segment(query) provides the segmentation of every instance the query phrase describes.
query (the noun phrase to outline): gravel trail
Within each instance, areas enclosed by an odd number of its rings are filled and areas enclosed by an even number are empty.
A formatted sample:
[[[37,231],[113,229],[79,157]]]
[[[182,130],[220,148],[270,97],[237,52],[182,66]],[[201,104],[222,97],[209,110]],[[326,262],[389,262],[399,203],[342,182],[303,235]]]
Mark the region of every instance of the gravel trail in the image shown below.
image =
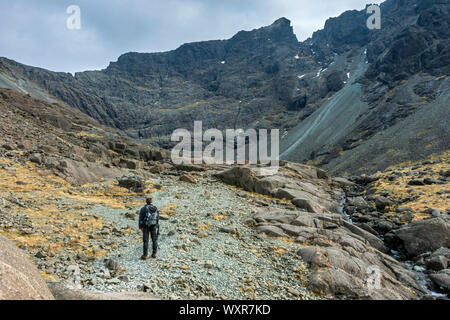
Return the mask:
[[[250,195],[203,176],[197,184],[181,182],[175,176],[159,176],[152,181],[164,187],[153,195],[153,202],[161,209],[169,205],[176,205],[175,214],[160,222],[159,250],[157,259],[139,260],[142,253],[141,235],[137,225],[137,214],[133,220],[125,216],[123,210],[115,210],[99,205],[91,207],[89,212],[101,215],[107,222],[111,221],[116,228],[133,228],[131,235],[120,237],[119,249],[111,252],[107,258],[114,261],[114,266],[122,271],[110,274],[103,260],[94,262],[90,283],[85,289],[109,292],[119,291],[144,290],[166,299],[318,299],[304,287],[307,276],[307,269],[296,254],[296,244],[276,239],[263,239],[250,227],[243,224],[244,220],[254,215],[258,207],[249,202]],[[271,203],[270,206],[280,206],[280,203]],[[138,207],[129,212],[135,212]]]

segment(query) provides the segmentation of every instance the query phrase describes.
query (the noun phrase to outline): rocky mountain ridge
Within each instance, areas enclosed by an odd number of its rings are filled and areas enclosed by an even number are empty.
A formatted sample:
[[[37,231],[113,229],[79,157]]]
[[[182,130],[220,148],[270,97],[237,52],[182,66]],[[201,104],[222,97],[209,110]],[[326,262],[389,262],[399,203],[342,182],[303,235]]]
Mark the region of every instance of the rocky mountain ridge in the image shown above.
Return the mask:
[[[26,66],[4,58],[0,59],[0,86],[27,92],[41,98],[62,101],[80,110],[106,125],[120,129],[132,138],[167,148],[171,146],[170,136],[175,128],[192,129],[194,120],[202,120],[205,128],[279,128],[282,132],[282,150],[284,159],[304,162],[308,161],[334,172],[373,172],[409,158],[419,160],[429,155],[448,149],[448,131],[436,122],[415,143],[433,146],[418,154],[408,146],[418,133],[427,130],[412,116],[431,105],[439,113],[444,112],[449,94],[448,78],[449,68],[449,3],[439,0],[389,0],[381,5],[382,30],[369,30],[366,26],[366,11],[349,11],[327,21],[323,30],[315,32],[311,38],[298,43],[288,19],[281,18],[269,26],[249,31],[241,31],[229,40],[211,41],[185,44],[173,51],[160,53],[126,53],[104,70],[78,73],[74,76]],[[404,127],[407,119],[409,128],[402,135],[397,154],[386,157],[381,161],[371,161],[370,156],[379,134],[386,133],[385,139],[398,140],[389,129],[395,126]],[[340,114],[347,111],[352,115],[335,121],[340,130],[336,137],[326,133],[321,140],[313,140]],[[436,113],[421,112],[419,120],[423,123],[436,121]],[[331,101],[334,105],[333,111],[326,112],[328,117],[319,116]],[[302,132],[311,121],[314,125],[305,138]],[[385,143],[381,152],[386,153],[389,149]]]

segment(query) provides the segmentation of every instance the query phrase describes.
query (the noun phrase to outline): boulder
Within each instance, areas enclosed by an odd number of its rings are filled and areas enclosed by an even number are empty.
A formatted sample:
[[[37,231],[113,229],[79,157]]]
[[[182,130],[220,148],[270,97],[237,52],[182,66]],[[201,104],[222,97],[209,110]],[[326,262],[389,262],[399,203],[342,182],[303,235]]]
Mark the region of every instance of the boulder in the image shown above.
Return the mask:
[[[375,204],[377,209],[382,210],[386,207],[389,206],[391,206],[393,204],[392,201],[391,201],[385,197],[381,196],[379,196],[375,198]]]
[[[228,184],[237,186],[242,188],[247,191],[253,192],[256,178],[256,174],[251,168],[245,167],[233,167],[233,168],[214,174],[214,178],[215,177],[224,182]]]
[[[35,265],[27,258],[26,254],[19,249],[10,241],[0,235],[0,300],[54,300],[53,296]]]
[[[427,262],[426,267],[427,265],[427,268],[432,270],[439,271],[447,268],[448,264],[448,260],[445,256],[439,255],[437,256],[431,257]]]
[[[367,209],[369,205],[368,204],[363,197],[359,196],[357,197],[348,197],[347,200],[348,204],[357,208],[358,209],[362,210]]]
[[[389,252],[389,249],[385,246],[383,241],[376,236],[371,233],[343,220],[343,223],[344,227],[353,233],[363,238],[370,243],[370,245],[380,251],[385,253]]]
[[[290,201],[298,208],[306,210],[308,212],[315,212],[315,211],[311,202],[311,200],[307,199],[297,198],[295,198]]]
[[[395,237],[397,237],[402,243],[405,249],[410,256],[415,256],[429,251],[433,251],[441,247],[450,247],[450,217],[437,217],[411,223],[393,232]]]
[[[181,181],[193,184],[196,184],[197,182],[195,178],[190,174],[186,174],[182,175],[179,179]]]
[[[133,170],[137,169],[137,162],[132,160],[124,159],[120,159],[119,166],[122,168],[131,169]]]
[[[429,275],[430,279],[437,285],[443,288],[449,292],[450,292],[450,269],[446,269],[437,273]]]
[[[126,188],[132,191],[137,192],[143,192],[144,190],[144,184],[141,178],[140,178],[136,176],[124,176],[120,178],[119,177],[118,182],[120,187]]]
[[[267,236],[278,237],[288,237],[288,235],[280,228],[276,226],[272,225],[261,225],[256,228],[257,232],[266,234]]]
[[[270,177],[265,177],[261,179],[256,179],[254,183],[254,192],[266,195],[271,195],[272,191],[277,188],[282,187],[287,183],[286,179],[283,178],[278,176],[268,176]]]

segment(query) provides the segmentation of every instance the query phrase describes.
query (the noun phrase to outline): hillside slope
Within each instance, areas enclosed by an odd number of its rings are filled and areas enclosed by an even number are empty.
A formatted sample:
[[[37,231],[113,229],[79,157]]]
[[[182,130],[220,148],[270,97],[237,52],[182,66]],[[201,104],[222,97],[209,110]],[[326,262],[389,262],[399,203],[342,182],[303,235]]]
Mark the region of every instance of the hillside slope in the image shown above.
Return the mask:
[[[280,18],[271,25],[250,31],[241,31],[229,40],[209,41],[185,44],[175,50],[161,53],[126,53],[110,64],[105,70],[81,72],[74,76],[26,66],[5,58],[0,58],[0,87],[10,88],[50,102],[61,101],[80,110],[105,125],[117,128],[132,138],[165,148],[174,146],[169,137],[176,128],[192,129],[194,120],[202,120],[204,128],[279,128],[283,137],[281,144],[282,159],[313,163],[336,173],[351,172],[373,172],[405,159],[419,159],[448,149],[449,129],[444,123],[449,121],[447,99],[449,93],[450,53],[450,4],[444,0],[389,0],[381,5],[382,30],[369,30],[366,26],[367,12],[354,10],[326,21],[324,29],[316,32],[304,42],[298,42],[288,19]],[[397,143],[395,155],[391,155],[389,143],[378,146],[379,134],[386,141],[396,139],[394,126],[404,127],[401,143]],[[434,125],[436,114],[442,114],[441,124]],[[387,155],[375,158],[368,155],[375,152]],[[430,130],[423,129],[419,119],[424,123],[429,123]],[[414,140],[416,148],[406,142]],[[426,112],[430,107],[434,112]]]

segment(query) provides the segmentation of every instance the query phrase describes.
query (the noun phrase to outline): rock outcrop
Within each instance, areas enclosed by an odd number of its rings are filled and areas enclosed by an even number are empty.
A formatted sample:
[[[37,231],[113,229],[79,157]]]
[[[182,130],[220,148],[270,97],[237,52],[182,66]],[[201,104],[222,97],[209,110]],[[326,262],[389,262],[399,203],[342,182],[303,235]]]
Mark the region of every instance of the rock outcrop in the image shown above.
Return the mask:
[[[54,300],[53,296],[35,265],[31,262],[27,256],[10,241],[0,235],[0,300]]]
[[[262,209],[254,218],[257,222],[256,230],[269,236],[290,238],[303,245],[298,249],[298,254],[310,267],[309,287],[313,290],[339,298],[354,299],[416,299],[422,290],[416,281],[416,275],[408,270],[401,264],[386,254],[387,250],[382,241],[368,232],[346,222],[339,214],[321,214],[298,211],[294,212],[278,210]]]
[[[387,235],[393,242],[398,237],[409,256],[414,257],[427,252],[431,252],[441,247],[450,247],[450,218],[447,216],[429,219],[411,223],[402,228],[396,230],[391,234]]]

